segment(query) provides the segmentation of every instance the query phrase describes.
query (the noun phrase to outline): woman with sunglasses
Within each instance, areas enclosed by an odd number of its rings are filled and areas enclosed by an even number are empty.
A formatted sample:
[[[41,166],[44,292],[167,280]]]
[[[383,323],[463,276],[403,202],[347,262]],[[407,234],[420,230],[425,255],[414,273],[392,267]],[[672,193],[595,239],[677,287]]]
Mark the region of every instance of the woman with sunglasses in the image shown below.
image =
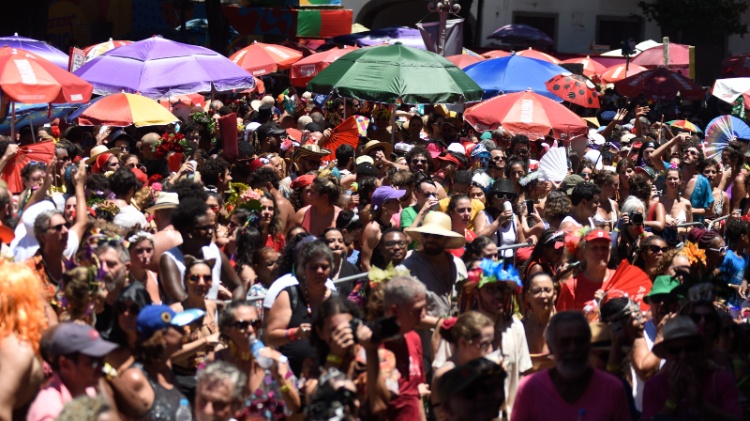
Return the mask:
[[[450,355],[440,366],[433,366],[435,373],[432,380],[432,391],[436,390],[436,386],[442,376],[455,367],[462,366],[472,360],[483,357],[492,352],[495,336],[495,326],[493,321],[485,315],[476,311],[468,311],[455,318],[443,319],[438,331],[441,339],[437,349],[447,347]],[[433,406],[436,410],[437,419],[442,421],[446,419],[440,408],[440,403],[449,396],[441,396],[437,393],[432,393],[430,397]]]
[[[648,274],[652,281],[654,281],[656,277],[660,275],[661,261],[665,254],[670,248],[662,237],[652,235],[642,240],[636,251],[636,257],[633,263],[636,266],[642,269]]]
[[[263,358],[262,366],[251,348],[251,341],[255,340],[260,333],[262,322],[255,307],[249,301],[234,301],[221,313],[220,324],[221,339],[227,346],[209,355],[208,361],[224,361],[232,364],[248,376],[247,384],[243,391],[242,400],[245,404],[245,415],[250,417],[262,415],[265,409],[271,409],[274,419],[283,419],[299,411],[301,407],[301,400],[296,386],[297,380],[290,369],[286,358],[280,352],[266,347],[261,349],[259,353]]]
[[[613,230],[619,218],[619,214],[618,203],[614,200],[617,194],[619,187],[619,179],[616,173],[604,170],[593,176],[593,181],[601,189],[600,200],[600,204],[595,215],[592,219],[595,226],[609,232]]]
[[[195,376],[198,366],[203,363],[207,354],[211,352],[218,343],[220,334],[217,323],[217,306],[216,301],[205,299],[212,282],[212,268],[215,262],[213,259],[201,260],[186,254],[185,259],[186,269],[185,273],[184,286],[188,294],[187,298],[182,302],[170,305],[171,309],[178,313],[190,309],[202,310],[205,314],[200,324],[187,326],[186,325],[182,348],[170,357],[177,382],[182,392],[188,396],[193,396],[195,392]]]
[[[498,247],[522,242],[526,239],[520,227],[520,221],[514,209],[517,209],[516,202],[517,197],[511,180],[507,179],[496,180],[490,190],[489,197],[489,205],[487,209],[488,223],[487,227],[477,233],[477,235],[490,237]],[[513,258],[513,250],[507,250],[501,254],[501,258]]]

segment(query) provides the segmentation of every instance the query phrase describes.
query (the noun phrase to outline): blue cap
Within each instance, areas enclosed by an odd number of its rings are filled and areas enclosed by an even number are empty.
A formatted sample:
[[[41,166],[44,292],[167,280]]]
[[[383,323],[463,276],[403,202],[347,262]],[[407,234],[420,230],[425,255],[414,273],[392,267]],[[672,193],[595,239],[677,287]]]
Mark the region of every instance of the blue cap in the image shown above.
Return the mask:
[[[482,140],[492,139],[492,134],[490,131],[486,131],[484,132],[483,132],[480,138]]]
[[[611,111],[605,111],[600,114],[600,120],[608,122],[612,120],[615,117],[616,113],[617,112],[613,111],[609,110]]]
[[[204,311],[197,309],[190,309],[177,314],[176,312],[166,305],[148,305],[143,308],[138,315],[137,320],[137,330],[141,338],[145,340],[152,337],[158,331],[165,329],[170,326],[177,326],[179,327],[187,325],[199,319],[205,315]]]

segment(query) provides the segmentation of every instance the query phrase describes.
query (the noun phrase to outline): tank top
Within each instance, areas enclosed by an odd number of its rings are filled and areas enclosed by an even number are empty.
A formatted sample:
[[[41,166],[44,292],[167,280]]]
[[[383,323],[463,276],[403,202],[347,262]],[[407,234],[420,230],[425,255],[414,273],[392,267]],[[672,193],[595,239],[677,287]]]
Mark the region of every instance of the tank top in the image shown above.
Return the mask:
[[[316,350],[311,344],[308,337],[279,347],[279,352],[288,357],[290,367],[295,375],[299,378],[301,374],[303,363],[306,358],[315,358]],[[289,296],[292,313],[287,329],[298,327],[303,323],[312,324],[312,317],[308,312],[303,293],[299,285],[293,285],[281,290],[286,291]]]
[[[176,385],[171,389],[166,389],[154,379],[150,375],[140,362],[136,362],[132,365],[142,371],[151,386],[154,392],[154,400],[151,406],[147,412],[141,419],[145,421],[171,421],[175,420],[175,416],[181,400],[186,398],[178,389]]]
[[[500,226],[497,231],[493,234],[492,239],[498,247],[506,245],[511,245],[517,243],[517,229],[514,218],[505,226]],[[513,258],[514,250],[503,250],[500,255],[504,258]],[[486,213],[490,225],[495,221],[490,214]]]
[[[212,270],[212,284],[207,294],[206,298],[216,300],[218,294],[218,290],[221,283],[221,256],[219,248],[212,242],[209,246],[205,246],[202,248],[203,260],[216,259],[216,261]],[[175,247],[162,253],[175,262],[178,269],[180,282],[183,283],[185,272],[184,255],[179,247]]]

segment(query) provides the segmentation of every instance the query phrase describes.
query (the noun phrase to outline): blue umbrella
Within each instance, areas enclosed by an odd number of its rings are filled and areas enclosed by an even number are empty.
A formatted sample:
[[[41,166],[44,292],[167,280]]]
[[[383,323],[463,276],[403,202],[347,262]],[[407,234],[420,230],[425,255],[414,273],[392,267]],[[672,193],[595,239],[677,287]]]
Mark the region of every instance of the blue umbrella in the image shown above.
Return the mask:
[[[15,103],[15,109],[16,119],[15,123],[16,129],[30,124],[34,127],[41,126],[58,118],[63,118],[78,108],[82,104],[57,104],[52,106],[51,111],[48,104],[44,103],[38,104],[27,104]],[[9,115],[4,121],[0,121],[0,133],[7,134],[11,132],[11,118]]]
[[[750,127],[742,120],[736,117],[729,115],[723,115],[713,119],[708,125],[706,129],[705,136],[706,145],[704,148],[705,155],[710,158],[720,157],[723,150],[731,140],[737,139],[741,139],[746,141],[750,140]]]
[[[543,61],[511,54],[510,56],[482,61],[464,68],[464,72],[470,77],[485,91],[483,99],[491,98],[500,94],[518,92],[529,90],[559,102],[563,101],[558,96],[550,92],[546,86],[546,82],[556,75],[562,74],[569,75],[569,71],[559,66]]]
[[[45,42],[30,38],[22,37],[16,33],[12,36],[0,37],[0,47],[5,46],[24,50],[40,56],[67,71],[69,59],[68,55],[56,48],[50,45]]]

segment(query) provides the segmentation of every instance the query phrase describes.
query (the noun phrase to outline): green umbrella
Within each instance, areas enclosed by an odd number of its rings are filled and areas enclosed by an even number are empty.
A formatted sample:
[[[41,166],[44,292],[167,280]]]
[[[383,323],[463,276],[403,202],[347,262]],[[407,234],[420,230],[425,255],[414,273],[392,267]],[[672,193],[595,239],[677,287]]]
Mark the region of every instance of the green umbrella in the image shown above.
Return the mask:
[[[399,43],[391,45],[362,48],[344,55],[332,63],[308,83],[308,89],[315,93],[324,94],[335,92],[340,96],[390,104],[395,103],[400,99],[403,103],[414,104],[450,103],[481,101],[483,90],[458,67],[443,57],[434,53],[405,46]]]

